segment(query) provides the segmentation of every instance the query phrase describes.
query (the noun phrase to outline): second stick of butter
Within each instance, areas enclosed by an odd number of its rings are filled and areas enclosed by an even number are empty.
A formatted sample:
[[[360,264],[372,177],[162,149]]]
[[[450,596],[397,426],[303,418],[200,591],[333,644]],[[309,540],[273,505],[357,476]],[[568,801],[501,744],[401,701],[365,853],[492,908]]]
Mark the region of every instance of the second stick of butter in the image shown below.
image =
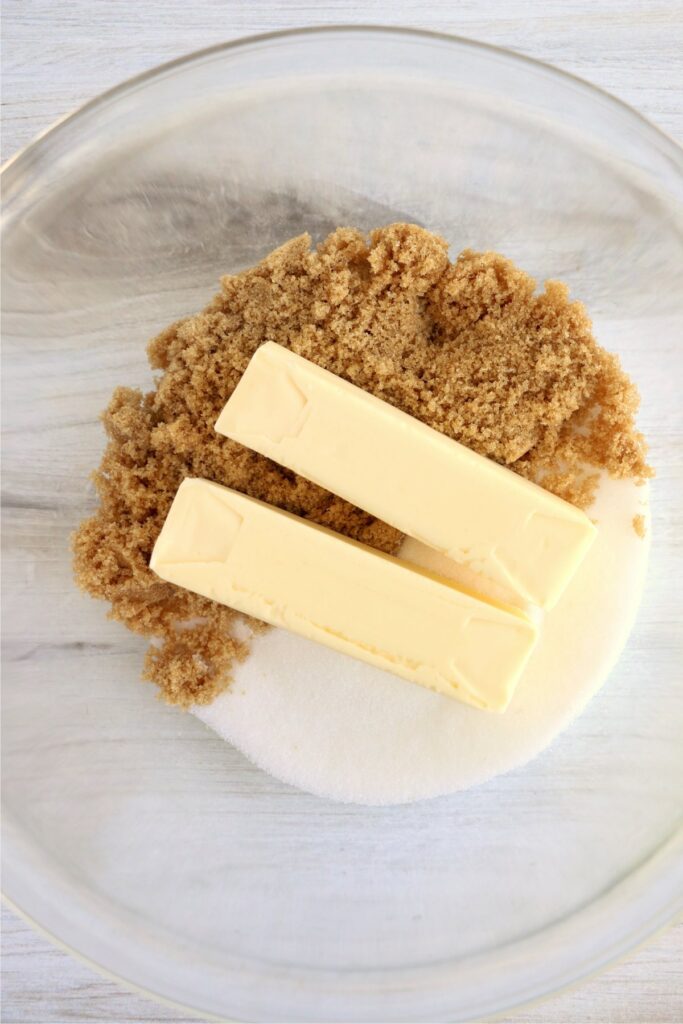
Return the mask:
[[[519,611],[478,600],[447,581],[232,490],[201,479],[186,479],[179,488],[153,552],[150,567],[163,579],[372,664],[427,687],[485,709],[501,711],[506,707],[537,635],[533,624]]]

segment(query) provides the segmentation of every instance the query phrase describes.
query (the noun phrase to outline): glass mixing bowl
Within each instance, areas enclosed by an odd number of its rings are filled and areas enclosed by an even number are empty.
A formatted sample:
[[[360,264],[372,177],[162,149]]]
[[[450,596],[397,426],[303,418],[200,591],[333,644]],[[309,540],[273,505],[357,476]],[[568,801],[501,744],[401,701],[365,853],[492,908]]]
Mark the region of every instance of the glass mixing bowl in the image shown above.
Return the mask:
[[[4,712],[5,888],[10,899],[52,935],[118,977],[205,1014],[243,1019],[369,1021],[478,1019],[557,989],[600,967],[666,922],[682,904],[681,805],[683,698],[675,587],[680,578],[681,463],[682,157],[678,147],[630,109],[574,78],[508,53],[459,39],[412,31],[356,28],[276,34],[217,47],[143,75],[89,104],[16,157],[4,170]],[[589,307],[600,342],[618,352],[643,389],[642,417],[658,475],[652,490],[653,550],[644,603],[626,653],[600,695],[556,743],[527,767],[459,795],[407,806],[374,809],[326,802],[273,781],[191,717],[165,706],[138,680],[145,643],[106,618],[106,608],[78,593],[71,579],[69,536],[95,499],[87,478],[104,446],[98,416],[115,384],[151,385],[144,344],[157,329],[205,304],[221,275],[251,264],[289,237],[308,229],[316,240],[341,223],[366,229],[398,219],[418,222],[445,235],[453,248],[499,249],[539,278],[561,277]]]

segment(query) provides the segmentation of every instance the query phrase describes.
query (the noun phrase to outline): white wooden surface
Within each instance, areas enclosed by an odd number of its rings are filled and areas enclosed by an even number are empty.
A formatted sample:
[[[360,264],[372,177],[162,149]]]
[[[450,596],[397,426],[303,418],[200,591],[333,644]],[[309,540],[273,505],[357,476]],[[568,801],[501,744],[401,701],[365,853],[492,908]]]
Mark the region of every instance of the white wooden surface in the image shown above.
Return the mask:
[[[136,73],[194,49],[250,33],[311,24],[372,23],[413,25],[466,35],[517,50],[581,75],[633,105],[676,139],[683,142],[683,3],[652,0],[456,0],[399,0],[320,0],[146,0],[3,0],[3,159],[8,157],[51,123],[99,92]],[[65,1022],[186,1021],[185,1017],[105,980],[48,943],[9,911],[3,911],[3,987],[2,1020],[5,1024]],[[683,924],[679,924],[623,963],[572,991],[505,1019],[511,1024],[569,1024],[588,1021],[597,1024],[679,1024],[683,1019]]]

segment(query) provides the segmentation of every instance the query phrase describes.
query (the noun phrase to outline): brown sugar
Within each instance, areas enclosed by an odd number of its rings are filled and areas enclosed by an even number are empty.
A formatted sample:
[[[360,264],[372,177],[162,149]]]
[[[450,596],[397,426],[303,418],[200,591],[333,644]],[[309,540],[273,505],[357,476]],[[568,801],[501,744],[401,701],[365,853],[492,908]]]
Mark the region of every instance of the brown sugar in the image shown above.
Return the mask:
[[[166,701],[184,706],[210,702],[230,681],[232,667],[250,651],[242,615],[160,580],[148,569],[149,556],[180,481],[189,474],[217,481],[391,553],[399,549],[401,533],[271,461],[215,433],[213,425],[257,347],[267,340],[286,346],[453,438],[584,508],[592,501],[599,470],[640,481],[649,476],[644,438],[633,426],[639,395],[617,360],[596,344],[583,305],[569,301],[567,287],[550,281],[539,295],[531,278],[499,254],[465,251],[450,264],[445,240],[413,225],[396,224],[375,231],[368,240],[357,230],[338,228],[313,252],[307,234],[293,239],[253,268],[222,279],[221,290],[203,312],[168,327],[148,345],[150,364],[160,372],[156,389],[148,394],[118,387],[102,419],[109,441],[95,478],[100,501],[97,511],[81,525],[74,538],[76,579],[87,592],[111,602],[111,615],[138,633],[155,638],[147,654],[144,676],[158,684]],[[250,620],[251,632],[267,628]]]
[[[633,516],[632,525],[634,530],[638,537],[644,540],[647,530],[645,517],[641,514]]]

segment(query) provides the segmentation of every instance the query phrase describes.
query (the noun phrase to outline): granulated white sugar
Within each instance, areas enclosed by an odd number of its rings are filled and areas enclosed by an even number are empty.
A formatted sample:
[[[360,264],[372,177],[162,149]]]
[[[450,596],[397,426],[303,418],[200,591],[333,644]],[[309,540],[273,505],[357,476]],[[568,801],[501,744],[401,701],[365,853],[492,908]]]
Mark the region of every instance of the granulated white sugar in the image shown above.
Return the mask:
[[[609,676],[611,685],[619,686],[618,668],[613,669],[628,637],[641,596],[649,541],[636,535],[632,525],[633,516],[646,514],[648,487],[604,478],[590,514],[598,523],[597,540],[560,601],[543,619],[540,640],[509,709],[503,716],[481,711],[428,691],[281,630],[273,630],[254,641],[251,657],[238,668],[233,686],[210,705],[194,709],[198,717],[268,773],[303,790],[336,800],[366,804],[400,804],[465,789],[524,764],[547,747],[580,712]]]

